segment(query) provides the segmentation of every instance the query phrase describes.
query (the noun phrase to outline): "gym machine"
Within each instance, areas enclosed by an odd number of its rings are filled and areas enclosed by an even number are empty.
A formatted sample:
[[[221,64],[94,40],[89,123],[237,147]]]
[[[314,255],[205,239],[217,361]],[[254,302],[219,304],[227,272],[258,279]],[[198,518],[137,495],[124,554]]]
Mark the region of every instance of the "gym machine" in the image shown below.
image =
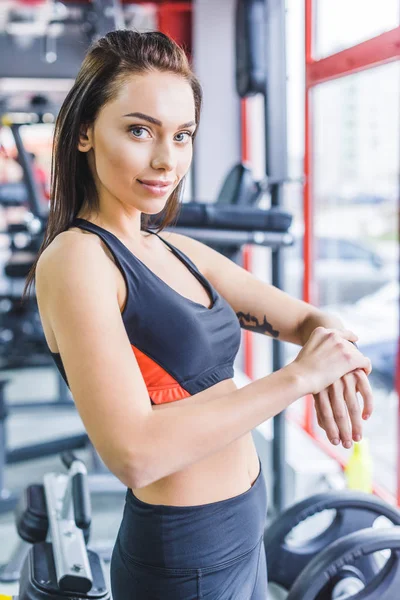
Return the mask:
[[[106,581],[103,561],[97,552],[87,547],[90,538],[91,516],[91,506],[87,471],[84,463],[68,451],[62,455],[62,462],[68,470],[67,474],[59,473],[47,473],[44,477],[44,484],[27,486],[16,510],[16,522],[18,533],[24,542],[27,550],[19,580],[19,600],[42,600],[46,599],[59,600],[67,598],[77,599],[109,600],[110,594]]]

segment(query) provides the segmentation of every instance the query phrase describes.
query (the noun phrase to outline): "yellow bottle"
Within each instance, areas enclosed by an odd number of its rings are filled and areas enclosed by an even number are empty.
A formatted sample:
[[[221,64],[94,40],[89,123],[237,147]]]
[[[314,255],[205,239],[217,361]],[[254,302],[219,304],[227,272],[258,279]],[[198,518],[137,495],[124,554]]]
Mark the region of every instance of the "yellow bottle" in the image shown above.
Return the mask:
[[[350,489],[364,491],[362,492],[372,493],[372,474],[373,468],[368,439],[364,439],[359,442],[354,444],[353,452],[344,470],[348,488]]]

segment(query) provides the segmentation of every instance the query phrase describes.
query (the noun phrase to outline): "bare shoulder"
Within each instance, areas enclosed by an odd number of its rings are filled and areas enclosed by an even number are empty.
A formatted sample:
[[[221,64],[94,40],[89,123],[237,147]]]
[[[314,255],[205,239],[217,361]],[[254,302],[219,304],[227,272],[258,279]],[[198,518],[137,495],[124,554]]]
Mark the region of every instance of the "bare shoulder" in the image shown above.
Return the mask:
[[[80,233],[69,230],[57,235],[40,256],[36,268],[36,288],[39,301],[46,297],[49,288],[53,288],[55,283],[64,280],[71,284],[90,272],[104,273],[104,279],[107,279],[107,274],[111,271],[109,262],[96,235],[81,235]]]
[[[71,230],[59,233],[40,256],[37,265],[37,275],[44,274],[50,269],[56,269],[64,266],[74,260],[74,266],[77,267],[82,264],[82,260],[77,260],[84,258],[86,252],[90,252],[91,258],[98,257],[98,261],[104,258],[104,252],[101,251],[100,239],[94,235],[83,235],[77,230],[69,229]]]

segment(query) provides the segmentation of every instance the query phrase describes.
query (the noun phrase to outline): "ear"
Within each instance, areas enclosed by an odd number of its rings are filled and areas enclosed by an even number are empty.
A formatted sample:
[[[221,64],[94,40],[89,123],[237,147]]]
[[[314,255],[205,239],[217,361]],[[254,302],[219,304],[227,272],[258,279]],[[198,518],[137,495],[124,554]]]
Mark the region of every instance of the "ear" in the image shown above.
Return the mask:
[[[81,125],[80,130],[79,141],[78,146],[78,150],[82,152],[88,152],[92,147],[92,129],[90,126],[86,125]]]

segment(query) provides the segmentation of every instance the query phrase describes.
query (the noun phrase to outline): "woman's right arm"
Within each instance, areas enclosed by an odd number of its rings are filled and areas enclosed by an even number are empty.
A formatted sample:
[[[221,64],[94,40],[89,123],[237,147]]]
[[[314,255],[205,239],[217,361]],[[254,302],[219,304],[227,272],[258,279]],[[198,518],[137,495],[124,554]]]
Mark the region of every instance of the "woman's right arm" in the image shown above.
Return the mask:
[[[186,399],[169,404],[167,410],[155,410],[147,422],[146,438],[157,441],[149,447],[146,464],[147,471],[142,472],[141,486],[146,485],[221,449],[265,421],[281,412],[296,400],[308,394],[317,393],[341,378],[345,374],[356,369],[372,370],[370,360],[364,356],[348,341],[354,334],[349,331],[337,331],[318,327],[314,331],[293,362],[273,373],[221,397],[213,398],[196,404],[194,395],[192,404],[183,405]]]
[[[318,332],[318,345],[307,353],[306,345],[302,350],[303,361],[295,361],[280,370],[221,397],[199,404],[181,405],[177,402],[167,410],[153,411],[146,387],[123,324],[118,304],[116,282],[111,266],[101,247],[85,236],[75,236],[73,240],[66,238],[42,254],[37,271],[37,294],[40,313],[47,315],[53,330],[76,405],[90,439],[108,468],[128,487],[139,488],[180,470],[225,447],[263,422],[282,411],[297,399],[313,392],[316,385],[322,389],[346,372],[361,367],[361,355],[350,343],[344,342],[353,349],[353,359],[347,347],[343,348],[343,340]],[[316,359],[332,358],[335,352],[337,369],[327,368],[327,375],[311,382],[311,374],[306,370],[314,354]]]
[[[148,455],[146,463],[147,469],[143,472],[139,487],[147,485],[220,450],[250,431],[265,421],[281,412],[296,400],[305,395],[306,387],[300,375],[292,365],[288,366],[220,397],[208,399],[196,404],[194,395],[192,404],[184,404],[186,399],[168,404],[168,410],[154,410],[147,422],[146,438],[153,441],[148,449]]]

